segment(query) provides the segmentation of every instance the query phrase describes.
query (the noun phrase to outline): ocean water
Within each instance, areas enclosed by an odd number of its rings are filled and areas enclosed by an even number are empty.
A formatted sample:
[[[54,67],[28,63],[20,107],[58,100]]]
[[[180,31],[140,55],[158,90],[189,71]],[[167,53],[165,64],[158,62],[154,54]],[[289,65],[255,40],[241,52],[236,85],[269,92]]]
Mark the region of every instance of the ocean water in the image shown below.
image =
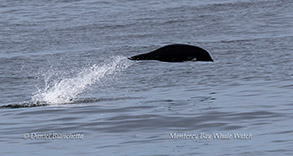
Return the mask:
[[[190,0],[168,1],[92,0],[8,1],[0,0],[0,156],[79,155],[159,156],[218,155],[237,155],[241,156],[252,155],[292,155],[293,137],[292,113],[293,103],[293,0],[214,0],[194,1]],[[155,61],[130,61],[126,57],[150,51],[165,45],[179,43],[197,45],[209,51],[215,62],[194,62],[170,63]]]

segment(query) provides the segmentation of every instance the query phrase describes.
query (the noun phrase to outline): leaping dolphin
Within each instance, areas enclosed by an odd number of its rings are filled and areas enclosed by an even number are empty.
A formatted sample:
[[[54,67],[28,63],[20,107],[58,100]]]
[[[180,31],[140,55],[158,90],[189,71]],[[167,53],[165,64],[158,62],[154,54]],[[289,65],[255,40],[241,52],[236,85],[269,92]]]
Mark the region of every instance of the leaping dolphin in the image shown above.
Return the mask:
[[[157,60],[167,62],[175,62],[194,61],[209,61],[213,62],[213,60],[209,53],[205,50],[199,47],[190,45],[180,44],[172,44],[160,48],[155,50],[148,53],[138,55],[130,57],[129,59],[132,60]]]

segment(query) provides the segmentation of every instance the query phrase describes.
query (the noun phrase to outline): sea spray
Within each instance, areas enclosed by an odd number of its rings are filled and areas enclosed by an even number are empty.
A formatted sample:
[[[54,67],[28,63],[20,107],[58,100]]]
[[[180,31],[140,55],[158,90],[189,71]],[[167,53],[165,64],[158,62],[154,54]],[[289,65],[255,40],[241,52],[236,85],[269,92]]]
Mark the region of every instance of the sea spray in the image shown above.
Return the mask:
[[[33,94],[32,98],[32,102],[35,103],[59,104],[66,103],[72,103],[74,98],[79,94],[85,91],[89,87],[110,76],[110,75],[114,75],[122,71],[131,65],[131,63],[126,57],[117,56],[112,59],[109,63],[105,63],[100,65],[95,64],[88,68],[83,69],[83,70],[74,76],[67,78],[55,80],[51,83],[48,83],[46,78],[45,81],[45,85],[44,89],[38,89],[38,91]]]

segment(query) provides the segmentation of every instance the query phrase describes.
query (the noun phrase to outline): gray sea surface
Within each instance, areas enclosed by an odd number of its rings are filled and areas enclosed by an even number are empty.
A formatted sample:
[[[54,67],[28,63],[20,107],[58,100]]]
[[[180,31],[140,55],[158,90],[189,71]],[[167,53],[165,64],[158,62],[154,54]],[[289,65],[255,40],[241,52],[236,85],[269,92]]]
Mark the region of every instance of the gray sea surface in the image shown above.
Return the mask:
[[[249,155],[268,156],[293,155],[293,126],[292,121],[293,95],[293,0],[183,0],[179,1],[167,0],[156,1],[104,0],[46,0],[16,1],[0,0],[0,156],[98,155],[105,156],[189,156],[198,155],[245,156]],[[155,61],[129,61],[127,57],[151,51],[165,45],[174,43],[189,44],[201,47],[208,51],[216,62],[194,62],[170,63]]]

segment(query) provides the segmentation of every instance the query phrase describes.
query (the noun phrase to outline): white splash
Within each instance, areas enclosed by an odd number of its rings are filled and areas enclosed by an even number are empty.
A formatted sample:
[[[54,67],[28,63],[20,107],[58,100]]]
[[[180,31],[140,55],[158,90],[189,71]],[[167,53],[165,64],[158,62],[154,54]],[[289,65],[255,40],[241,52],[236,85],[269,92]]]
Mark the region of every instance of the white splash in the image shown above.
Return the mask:
[[[119,56],[117,56],[109,63],[101,65],[94,65],[89,68],[85,69],[79,73],[75,76],[70,78],[61,79],[60,81],[55,82],[50,85],[49,86],[46,82],[46,85],[44,89],[39,89],[32,97],[32,102],[36,103],[41,102],[43,102],[49,104],[54,104],[69,103],[73,102],[72,99],[73,99],[79,94],[83,92],[88,87],[96,83],[109,75],[113,75],[125,69],[131,65],[131,63],[127,58]]]

